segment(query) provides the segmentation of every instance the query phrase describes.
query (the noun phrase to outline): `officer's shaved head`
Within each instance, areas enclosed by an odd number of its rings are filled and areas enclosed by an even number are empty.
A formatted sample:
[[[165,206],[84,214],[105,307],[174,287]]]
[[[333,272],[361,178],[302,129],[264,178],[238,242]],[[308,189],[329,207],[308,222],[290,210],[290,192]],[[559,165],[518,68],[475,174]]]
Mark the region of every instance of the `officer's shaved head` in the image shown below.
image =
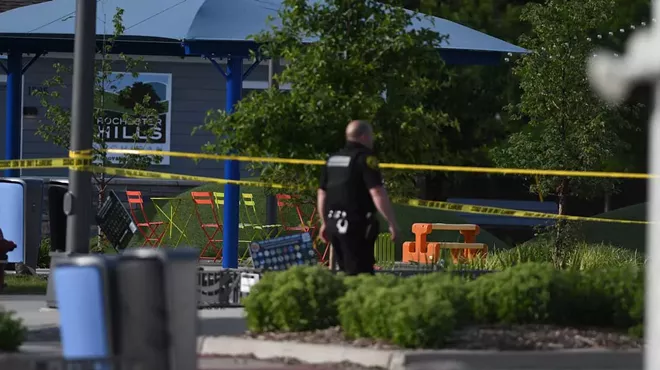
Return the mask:
[[[371,125],[368,121],[364,120],[353,120],[347,125],[346,130],[346,140],[348,141],[357,142],[362,144],[369,148],[373,148],[373,130]]]

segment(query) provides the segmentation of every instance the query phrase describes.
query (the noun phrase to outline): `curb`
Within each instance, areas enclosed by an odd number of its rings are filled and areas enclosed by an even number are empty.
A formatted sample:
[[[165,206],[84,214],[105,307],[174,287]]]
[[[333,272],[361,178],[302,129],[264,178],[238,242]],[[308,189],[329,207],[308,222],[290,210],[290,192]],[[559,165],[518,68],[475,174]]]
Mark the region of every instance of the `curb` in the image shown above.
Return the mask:
[[[23,344],[20,348],[20,353],[26,354],[35,354],[40,355],[49,354],[53,354],[60,355],[62,350],[60,342],[50,342],[27,342]]]
[[[383,350],[336,345],[327,345],[282,341],[273,341],[223,336],[215,337],[199,337],[198,342],[198,354],[202,356],[249,356],[262,360],[287,358],[310,364],[349,363],[362,366],[394,370],[426,369],[441,370],[498,370],[531,369],[575,370],[590,369],[634,370],[642,369],[642,350],[625,350],[579,349],[548,351],[497,351],[475,350],[419,350],[415,351],[397,350]]]
[[[503,370],[524,369],[557,370],[640,370],[644,367],[642,350],[571,349],[566,350],[542,351],[501,351],[467,350],[408,351],[403,354],[402,362],[395,368],[390,366],[390,370],[417,369],[478,370]]]
[[[402,351],[393,351],[361,348],[357,348],[348,346],[312,344],[282,341],[272,341],[222,336],[216,337],[202,337],[198,339],[198,354],[202,356],[250,356],[262,360],[282,358],[292,359],[309,364],[321,364],[346,362],[367,367],[373,367],[389,369],[391,363],[402,362],[399,358]]]

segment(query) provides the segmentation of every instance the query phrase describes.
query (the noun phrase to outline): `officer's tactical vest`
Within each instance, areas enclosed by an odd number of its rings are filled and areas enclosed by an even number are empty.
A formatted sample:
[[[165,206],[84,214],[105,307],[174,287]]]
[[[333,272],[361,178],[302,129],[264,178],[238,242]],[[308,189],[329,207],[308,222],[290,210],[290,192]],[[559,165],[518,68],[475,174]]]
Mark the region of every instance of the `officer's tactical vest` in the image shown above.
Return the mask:
[[[326,163],[327,172],[326,201],[325,209],[337,211],[339,210],[347,212],[349,218],[363,217],[367,212],[373,212],[373,204],[363,179],[363,175],[356,166],[358,157],[372,154],[371,150],[364,148],[346,148],[331,156]]]

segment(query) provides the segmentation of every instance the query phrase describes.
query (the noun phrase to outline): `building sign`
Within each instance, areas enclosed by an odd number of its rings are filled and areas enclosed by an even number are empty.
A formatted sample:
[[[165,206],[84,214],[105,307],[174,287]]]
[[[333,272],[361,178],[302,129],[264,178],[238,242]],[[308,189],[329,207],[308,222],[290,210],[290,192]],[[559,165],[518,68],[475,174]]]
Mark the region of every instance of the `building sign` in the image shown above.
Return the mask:
[[[140,73],[136,78],[129,73],[113,72],[109,77],[105,87],[103,106],[105,112],[97,119],[98,131],[109,149],[134,149],[170,151],[171,135],[171,74],[155,73]],[[157,118],[153,116],[142,117],[136,114],[134,107],[138,102],[149,109],[154,109],[157,113]],[[107,158],[116,164],[120,155],[110,154]],[[169,165],[169,156],[163,156],[161,162],[154,164]]]

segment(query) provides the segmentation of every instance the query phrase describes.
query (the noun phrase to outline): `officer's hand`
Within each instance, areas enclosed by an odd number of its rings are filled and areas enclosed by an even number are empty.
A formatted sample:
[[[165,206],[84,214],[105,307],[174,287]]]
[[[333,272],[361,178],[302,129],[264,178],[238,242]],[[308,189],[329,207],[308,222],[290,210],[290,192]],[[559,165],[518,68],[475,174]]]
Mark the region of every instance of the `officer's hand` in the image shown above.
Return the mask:
[[[319,230],[319,237],[324,243],[328,243],[328,239],[326,235],[326,227],[325,223],[322,223]]]
[[[389,232],[391,236],[391,240],[394,241],[396,241],[398,236],[398,229],[397,225],[393,224],[390,224],[389,227]]]

